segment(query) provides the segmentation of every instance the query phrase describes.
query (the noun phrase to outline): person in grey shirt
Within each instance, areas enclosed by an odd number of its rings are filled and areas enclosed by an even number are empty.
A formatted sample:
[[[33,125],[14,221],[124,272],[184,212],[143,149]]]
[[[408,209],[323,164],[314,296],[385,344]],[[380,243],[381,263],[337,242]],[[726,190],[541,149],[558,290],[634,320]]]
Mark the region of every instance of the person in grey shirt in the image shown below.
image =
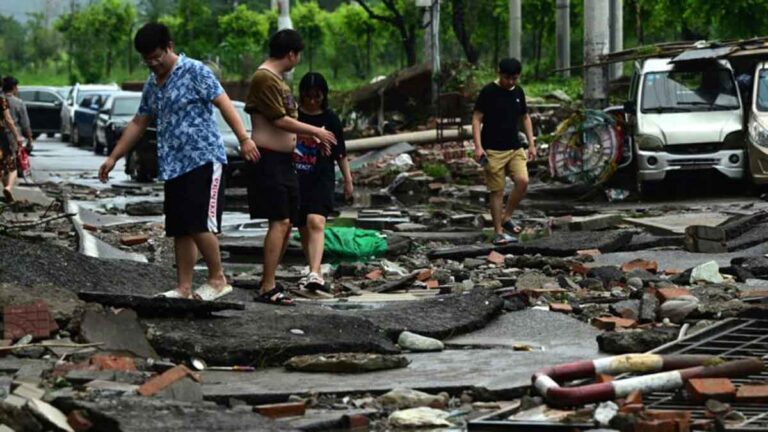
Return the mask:
[[[18,96],[18,80],[11,76],[6,76],[2,82],[2,88],[6,99],[7,99],[10,112],[15,124],[21,133],[27,140],[26,151],[31,153],[33,146],[33,137],[27,109],[23,102]]]

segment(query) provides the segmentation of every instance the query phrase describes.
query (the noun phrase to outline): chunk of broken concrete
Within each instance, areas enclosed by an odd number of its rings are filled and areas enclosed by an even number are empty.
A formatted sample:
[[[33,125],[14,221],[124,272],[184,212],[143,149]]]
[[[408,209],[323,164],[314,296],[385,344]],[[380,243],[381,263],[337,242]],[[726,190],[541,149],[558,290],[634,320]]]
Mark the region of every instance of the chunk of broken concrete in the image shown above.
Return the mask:
[[[284,366],[290,370],[311,372],[357,373],[391,369],[406,367],[410,363],[406,357],[398,355],[369,354],[365,353],[337,353],[335,354],[321,354],[296,356],[285,362]]]
[[[606,287],[610,287],[617,282],[621,281],[624,277],[624,273],[618,267],[612,266],[602,266],[600,267],[595,267],[589,270],[587,276],[591,278],[595,278],[601,280]]]
[[[59,410],[53,406],[39,399],[30,399],[27,405],[33,413],[35,413],[39,418],[44,419],[46,423],[50,424],[56,427],[57,430],[61,430],[67,432],[74,432],[74,431],[67,421],[67,417]]]
[[[126,213],[131,216],[160,216],[164,214],[163,201],[144,201],[140,202],[126,204]]]
[[[667,318],[674,323],[680,323],[689,315],[696,310],[699,304],[699,299],[691,295],[685,295],[666,300],[659,308],[659,317],[662,319]]]
[[[442,351],[444,349],[444,345],[442,341],[412,333],[404,330],[398,337],[398,345],[405,349],[416,352]]]
[[[420,407],[429,407],[438,409],[446,407],[449,398],[447,394],[434,395],[416,390],[404,388],[396,388],[380,396],[376,399],[380,404],[386,407],[394,407],[398,409],[406,409]]]
[[[89,311],[85,313],[81,327],[81,335],[87,343],[103,343],[99,348],[106,351],[117,352],[126,351],[143,358],[160,358],[146,339],[143,329],[139,323],[135,311],[124,309],[117,313]]]
[[[673,332],[670,332],[652,329],[647,330],[630,330],[618,332],[606,332],[597,336],[597,341],[600,351],[611,354],[643,353],[675,340],[677,335]]]
[[[391,414],[388,419],[390,425],[396,427],[414,428],[415,427],[428,427],[451,426],[453,425],[446,420],[450,414],[444,411],[426,407],[421,407],[398,411]]]
[[[716,261],[710,261],[693,268],[690,277],[690,283],[694,283],[702,281],[708,283],[722,283],[724,280],[722,276],[719,272],[719,267]]]

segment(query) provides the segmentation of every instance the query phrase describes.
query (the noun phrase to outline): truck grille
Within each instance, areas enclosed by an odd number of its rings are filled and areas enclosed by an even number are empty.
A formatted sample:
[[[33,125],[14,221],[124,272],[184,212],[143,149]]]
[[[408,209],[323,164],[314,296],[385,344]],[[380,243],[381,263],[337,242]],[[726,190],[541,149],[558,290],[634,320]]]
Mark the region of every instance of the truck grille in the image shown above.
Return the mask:
[[[714,166],[718,164],[719,160],[714,158],[693,158],[689,159],[678,159],[669,161],[669,166],[675,166],[692,169],[699,168],[709,168]]]

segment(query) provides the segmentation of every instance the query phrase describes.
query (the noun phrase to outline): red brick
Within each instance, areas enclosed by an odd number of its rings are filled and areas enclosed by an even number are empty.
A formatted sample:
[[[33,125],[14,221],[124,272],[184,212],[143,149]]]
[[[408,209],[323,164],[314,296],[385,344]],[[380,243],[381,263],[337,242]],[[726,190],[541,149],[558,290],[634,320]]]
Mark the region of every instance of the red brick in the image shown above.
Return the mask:
[[[575,262],[570,264],[570,266],[571,272],[585,276],[589,272],[589,268],[587,268],[584,264],[577,262]]]
[[[490,263],[492,263],[498,265],[503,265],[505,261],[505,256],[495,251],[491,251],[489,255],[485,259]]]
[[[123,357],[104,355],[96,355],[91,358],[91,363],[101,370],[131,371],[136,371],[137,369],[134,359],[130,357]]]
[[[366,432],[369,430],[369,426],[370,420],[366,416],[359,414],[352,415],[344,415],[342,419],[343,425],[348,431],[353,432]]]
[[[383,275],[383,271],[380,269],[376,269],[366,274],[366,276],[365,277],[370,280],[375,280],[373,281],[380,279]]]
[[[596,383],[607,383],[612,382],[616,379],[613,376],[605,374],[596,374],[596,375],[595,379]]]
[[[253,410],[258,413],[267,417],[274,418],[290,417],[295,416],[300,416],[304,415],[306,407],[304,402],[288,402],[284,403],[261,405],[254,406]]]
[[[85,230],[93,232],[97,232],[99,229],[99,228],[95,226],[90,224],[84,223],[82,226]]]
[[[635,425],[635,432],[681,432],[676,421],[672,420],[639,420]]]
[[[30,333],[36,339],[48,338],[53,331],[58,330],[58,326],[49,311],[47,304],[41,300],[34,303],[6,306],[3,311],[4,329],[4,339],[16,340]]]
[[[740,402],[768,402],[768,384],[764,384],[760,385],[741,385],[738,389],[736,395],[736,400]]]
[[[90,430],[93,426],[92,422],[90,422],[82,411],[78,410],[74,410],[68,415],[67,420],[71,428],[77,432],[85,432]]]
[[[601,255],[601,252],[597,249],[588,249],[586,250],[579,250],[575,253],[579,256],[586,256],[597,257]]]
[[[120,239],[121,244],[128,246],[133,246],[145,243],[149,240],[149,236],[141,234],[136,235],[123,235]]]
[[[632,328],[637,324],[635,320],[624,318],[609,316],[605,316],[603,317],[596,317],[592,319],[591,324],[596,327],[602,330],[614,330],[618,328]]]
[[[416,280],[423,282],[424,282],[431,278],[433,274],[433,270],[429,268],[427,268],[419,271],[418,276],[417,274]]]
[[[637,259],[624,263],[621,267],[622,272],[629,272],[636,269],[645,270],[655,274],[658,270],[658,263],[655,261],[639,259]]]
[[[434,279],[430,279],[426,281],[426,284],[428,289],[437,289],[439,286],[439,281],[438,281]]]
[[[676,287],[672,288],[657,288],[656,293],[657,297],[661,303],[671,299],[687,295],[690,295],[690,291],[687,288]]]
[[[645,418],[651,421],[660,422],[662,429],[659,430],[670,430],[678,432],[689,432],[692,416],[690,411],[647,410],[641,415]],[[666,429],[670,424],[673,429]]]
[[[151,396],[160,392],[177,381],[187,376],[199,382],[201,380],[199,375],[193,372],[183,365],[179,365],[153,377],[142,385],[137,391],[140,394],[144,396]]]
[[[688,380],[686,387],[691,398],[696,401],[703,402],[709,399],[714,399],[722,401],[728,401],[733,399],[736,393],[736,389],[730,379],[726,378],[696,378]]]
[[[573,310],[572,306],[566,303],[550,303],[549,306],[550,311],[564,313],[571,313],[574,311]]]

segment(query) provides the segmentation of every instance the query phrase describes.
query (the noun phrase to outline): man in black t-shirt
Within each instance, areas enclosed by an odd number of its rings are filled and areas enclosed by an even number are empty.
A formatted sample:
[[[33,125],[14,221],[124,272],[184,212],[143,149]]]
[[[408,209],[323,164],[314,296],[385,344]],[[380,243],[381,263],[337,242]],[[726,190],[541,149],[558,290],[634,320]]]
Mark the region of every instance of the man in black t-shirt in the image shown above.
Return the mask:
[[[484,87],[477,98],[473,114],[472,125],[476,159],[485,169],[486,181],[490,194],[490,208],[495,230],[494,244],[504,244],[517,241],[517,238],[503,231],[507,230],[512,234],[519,234],[521,228],[514,223],[511,218],[515,209],[527,191],[528,181],[527,161],[533,159],[536,154],[531,118],[528,114],[524,91],[517,85],[522,69],[521,63],[517,59],[507,58],[500,61],[498,67],[498,79]],[[503,197],[506,176],[510,177],[515,185],[504,208]],[[518,129],[521,119],[528,142],[527,151],[518,138]]]

